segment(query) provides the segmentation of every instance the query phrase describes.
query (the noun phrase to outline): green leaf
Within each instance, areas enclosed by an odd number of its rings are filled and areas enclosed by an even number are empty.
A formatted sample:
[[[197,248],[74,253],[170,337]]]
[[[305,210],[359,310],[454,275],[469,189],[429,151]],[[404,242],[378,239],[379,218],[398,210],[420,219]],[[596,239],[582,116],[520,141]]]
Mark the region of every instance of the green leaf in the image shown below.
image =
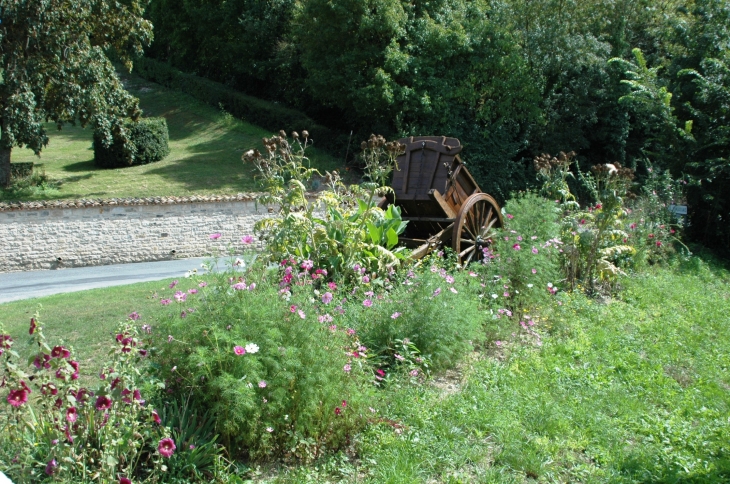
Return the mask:
[[[386,233],[387,239],[387,248],[390,249],[394,247],[394,246],[398,244],[398,235],[394,229],[390,228]]]

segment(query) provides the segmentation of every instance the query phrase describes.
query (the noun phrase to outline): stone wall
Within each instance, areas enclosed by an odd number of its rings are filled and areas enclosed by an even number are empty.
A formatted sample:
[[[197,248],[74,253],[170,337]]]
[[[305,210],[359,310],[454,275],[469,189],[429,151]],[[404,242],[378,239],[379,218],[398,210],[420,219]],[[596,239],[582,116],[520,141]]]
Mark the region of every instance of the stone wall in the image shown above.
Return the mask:
[[[0,203],[0,272],[6,272],[165,260],[209,255],[226,251],[228,247],[241,248],[241,236],[253,233],[253,226],[256,221],[269,214],[267,208],[256,204],[254,195],[240,195],[236,197],[179,197],[119,200],[7,203]],[[221,238],[211,239],[210,234],[221,233]]]

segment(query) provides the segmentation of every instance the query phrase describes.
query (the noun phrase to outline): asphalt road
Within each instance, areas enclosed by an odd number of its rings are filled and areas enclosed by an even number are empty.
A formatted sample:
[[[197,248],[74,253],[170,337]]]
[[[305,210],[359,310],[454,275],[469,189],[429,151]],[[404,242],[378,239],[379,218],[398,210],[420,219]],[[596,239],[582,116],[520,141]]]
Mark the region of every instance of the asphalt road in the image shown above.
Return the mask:
[[[195,269],[201,270],[201,264],[211,260],[210,258],[193,258],[167,261],[86,267],[11,273],[0,274],[0,303],[32,298],[62,293],[81,291],[91,289],[159,280],[175,277],[183,277],[188,270]],[[217,265],[222,269],[227,267],[228,258],[220,258]]]

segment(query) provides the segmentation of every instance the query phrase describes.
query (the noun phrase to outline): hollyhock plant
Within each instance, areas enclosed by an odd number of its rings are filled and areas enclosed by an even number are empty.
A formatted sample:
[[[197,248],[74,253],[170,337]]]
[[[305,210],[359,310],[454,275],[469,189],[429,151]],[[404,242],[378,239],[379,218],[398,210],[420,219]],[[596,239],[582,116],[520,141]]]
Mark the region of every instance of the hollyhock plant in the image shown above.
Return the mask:
[[[164,438],[160,440],[158,447],[158,451],[163,457],[170,458],[174,453],[176,449],[176,446],[174,442],[171,438]]]
[[[10,391],[7,400],[10,405],[17,408],[27,403],[28,399],[28,391],[24,388],[19,389]]]
[[[113,403],[112,399],[106,395],[102,395],[97,398],[95,405],[95,408],[100,411],[110,409]]]

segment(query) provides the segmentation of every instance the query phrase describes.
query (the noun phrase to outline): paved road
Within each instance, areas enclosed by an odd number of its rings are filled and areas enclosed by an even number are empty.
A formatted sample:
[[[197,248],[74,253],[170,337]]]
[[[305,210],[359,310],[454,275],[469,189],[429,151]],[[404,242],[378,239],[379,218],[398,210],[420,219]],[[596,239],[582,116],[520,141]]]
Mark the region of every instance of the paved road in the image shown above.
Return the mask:
[[[193,258],[179,260],[87,267],[11,273],[0,274],[0,304],[7,302],[56,294],[86,290],[90,289],[158,280],[175,277],[183,277],[187,271],[196,268],[200,270],[201,263],[209,261],[209,258]],[[227,267],[227,258],[220,258],[218,265],[221,269]]]

